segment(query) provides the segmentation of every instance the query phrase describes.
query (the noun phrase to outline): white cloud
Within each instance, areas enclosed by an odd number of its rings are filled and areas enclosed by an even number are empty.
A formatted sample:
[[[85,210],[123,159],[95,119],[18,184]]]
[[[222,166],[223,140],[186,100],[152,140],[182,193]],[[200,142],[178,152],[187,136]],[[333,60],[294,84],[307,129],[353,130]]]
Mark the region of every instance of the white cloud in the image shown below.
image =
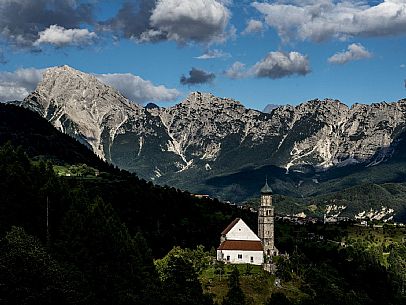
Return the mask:
[[[353,61],[364,59],[373,57],[372,56],[372,55],[369,51],[365,49],[365,47],[360,44],[352,43],[354,44],[349,45],[347,49],[347,51],[337,53],[332,56],[328,59],[329,62],[335,64],[344,64],[348,62]]]
[[[39,37],[34,43],[34,46],[38,46],[41,44],[51,44],[60,47],[68,45],[74,45],[78,46],[91,44],[97,37],[96,33],[91,32],[87,29],[66,29],[63,27],[56,25],[51,25],[50,27],[38,33]]]
[[[303,76],[307,74],[311,71],[309,63],[307,57],[297,52],[283,53],[285,52],[271,52],[263,59],[254,65],[250,70],[250,74],[251,74],[257,77],[266,78],[264,77],[275,79],[281,78],[293,75],[301,75]]]
[[[205,60],[208,59],[214,59],[219,58],[230,57],[231,55],[222,51],[222,50],[215,49],[213,50],[209,50],[207,51],[203,54],[197,57],[194,58],[199,59]]]
[[[258,20],[257,20],[252,19],[247,22],[247,26],[246,27],[242,33],[244,35],[253,33],[257,33],[262,31],[264,27],[262,22]]]
[[[186,43],[190,41],[207,43],[210,42],[223,41],[227,35],[226,30],[231,14],[225,5],[221,2],[214,0],[197,0],[193,1],[187,0],[159,0],[150,17],[150,24],[154,29],[153,33],[156,38],[158,31],[168,39],[173,40],[179,43]],[[142,34],[144,41],[147,40],[149,30]]]
[[[401,64],[400,67],[402,69],[406,68],[406,65],[405,64]]]
[[[248,77],[252,77],[277,79],[294,75],[301,75],[303,76],[311,72],[310,65],[307,57],[297,52],[292,52],[288,53],[276,51],[268,53],[267,56],[250,68],[246,68],[245,64],[237,61],[225,72],[226,76],[233,79],[238,79]]]
[[[259,12],[263,14],[268,25],[276,29],[282,40],[286,42],[293,39],[318,41],[317,42],[333,38],[345,39],[349,37],[367,36],[385,36],[406,34],[406,2],[403,0],[387,0],[375,5],[371,5],[364,1],[302,0],[294,0],[290,1],[277,1],[274,3],[265,3],[255,2],[252,4]]]
[[[236,62],[234,62],[232,66],[227,70],[225,71],[225,75],[230,78],[233,79],[238,79],[243,78],[247,76],[247,72],[245,69],[245,64],[242,63],[238,61]]]
[[[42,79],[42,74],[44,70],[42,69],[26,68],[28,69],[19,69],[14,72],[0,72],[0,102],[10,101],[17,100],[22,100],[27,96],[33,91],[34,91],[37,85]]]
[[[129,73],[123,74],[114,73],[112,74],[99,74],[95,75],[100,81],[115,88],[120,91],[120,93],[127,97],[129,99],[140,104],[151,101],[171,101],[176,99],[180,96],[180,92],[175,89],[169,89],[162,85],[156,86],[151,81],[145,80],[138,76]]]
[[[151,82],[135,75],[127,73],[128,74],[99,74],[95,75],[100,81],[117,89],[125,96],[131,100],[138,103],[143,103],[149,101],[169,101],[174,100],[180,96],[180,92],[175,89],[169,89],[162,85],[158,86],[155,85]],[[31,92],[35,90],[38,84],[42,79],[42,74],[46,69],[40,69],[28,68],[26,69],[19,69],[14,72],[0,72],[0,102],[16,100],[21,100],[28,96]]]
[[[95,0],[83,0],[79,1],[73,0],[0,0],[0,36],[10,44],[14,46],[26,48],[31,48],[33,44],[38,38],[38,33],[45,30],[55,23],[65,28],[74,29],[94,23],[94,16]]]

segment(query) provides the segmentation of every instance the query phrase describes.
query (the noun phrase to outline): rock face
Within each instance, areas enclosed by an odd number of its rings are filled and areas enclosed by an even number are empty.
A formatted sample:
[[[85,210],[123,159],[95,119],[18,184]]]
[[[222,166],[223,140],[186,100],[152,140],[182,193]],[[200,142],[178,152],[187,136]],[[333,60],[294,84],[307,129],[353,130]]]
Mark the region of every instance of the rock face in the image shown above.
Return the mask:
[[[161,108],[151,104],[145,108],[130,102],[116,90],[98,81],[94,76],[64,66],[48,69],[37,89],[22,104],[40,113],[59,129],[91,147],[99,156],[120,167],[136,172],[142,177],[162,182],[187,180],[192,178],[203,179],[211,176],[237,171],[245,166],[273,165],[285,168],[287,172],[291,171],[319,170],[356,163],[364,163],[370,166],[377,164],[390,157],[397,137],[405,129],[406,99],[393,103],[383,103],[368,105],[357,104],[350,108],[336,100],[313,100],[294,107],[289,105],[278,107],[269,114],[246,108],[240,103],[231,99],[219,98],[207,93],[193,92],[181,103],[169,108]]]

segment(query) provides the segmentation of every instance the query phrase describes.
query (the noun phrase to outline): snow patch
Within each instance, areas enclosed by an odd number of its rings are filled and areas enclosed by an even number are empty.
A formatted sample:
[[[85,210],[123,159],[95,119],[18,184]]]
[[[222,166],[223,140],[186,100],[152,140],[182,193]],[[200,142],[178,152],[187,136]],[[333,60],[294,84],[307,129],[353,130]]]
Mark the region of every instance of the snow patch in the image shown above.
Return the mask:
[[[140,156],[144,143],[144,139],[145,138],[141,137],[139,139],[139,150],[137,156]]]
[[[193,162],[193,159],[189,161],[185,164],[187,165],[182,165],[182,168],[178,171],[176,172],[178,173],[182,172],[188,169],[192,166]]]
[[[158,178],[162,176],[162,174],[158,167],[155,167],[154,173],[156,178]]]
[[[201,160],[208,160],[215,161],[221,149],[221,143],[210,143],[206,148],[206,150],[204,154],[201,158]]]

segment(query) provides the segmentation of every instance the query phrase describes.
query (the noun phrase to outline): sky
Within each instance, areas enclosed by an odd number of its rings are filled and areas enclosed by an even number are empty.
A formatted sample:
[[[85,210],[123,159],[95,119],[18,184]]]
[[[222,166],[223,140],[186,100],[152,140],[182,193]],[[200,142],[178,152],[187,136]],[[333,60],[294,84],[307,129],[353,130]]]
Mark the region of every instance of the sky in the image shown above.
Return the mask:
[[[41,80],[43,69],[54,66],[67,65],[87,73],[92,73],[101,81],[117,88],[121,93],[134,102],[141,104],[152,102],[164,107],[178,103],[192,91],[210,92],[217,96],[233,98],[242,102],[246,107],[261,110],[268,104],[297,104],[316,98],[338,99],[350,106],[355,103],[392,102],[406,97],[406,0],[365,1],[319,0],[281,0],[273,1],[221,0],[26,0],[0,0],[0,101],[21,100],[31,92]]]

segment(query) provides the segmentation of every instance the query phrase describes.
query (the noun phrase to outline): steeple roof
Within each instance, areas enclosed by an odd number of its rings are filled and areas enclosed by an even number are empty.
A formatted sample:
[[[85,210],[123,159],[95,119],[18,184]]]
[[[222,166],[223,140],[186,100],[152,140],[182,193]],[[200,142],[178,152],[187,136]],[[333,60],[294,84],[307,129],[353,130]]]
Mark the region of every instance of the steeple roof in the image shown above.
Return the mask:
[[[273,192],[270,186],[268,185],[267,180],[266,178],[266,182],[265,184],[261,189],[261,191],[260,191],[262,195],[268,195],[273,193]]]

